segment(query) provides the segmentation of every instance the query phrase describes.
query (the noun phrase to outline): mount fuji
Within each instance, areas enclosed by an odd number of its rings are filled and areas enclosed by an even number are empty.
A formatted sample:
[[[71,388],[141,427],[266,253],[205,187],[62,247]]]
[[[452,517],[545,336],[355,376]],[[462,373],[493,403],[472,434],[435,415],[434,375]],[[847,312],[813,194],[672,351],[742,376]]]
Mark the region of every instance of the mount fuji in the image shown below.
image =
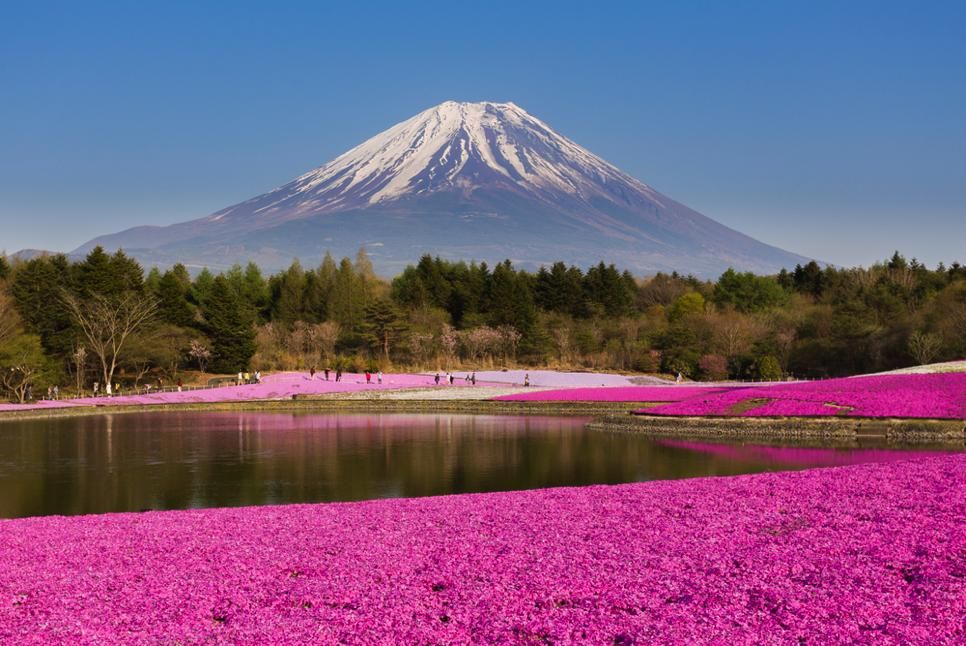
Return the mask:
[[[498,262],[507,258],[526,268],[561,260],[584,267],[604,260],[640,274],[674,270],[712,277],[729,267],[767,274],[809,260],[763,243],[712,220],[658,192],[561,135],[513,103],[460,103],[447,101],[394,126],[322,166],[268,192],[199,219],[163,227],[144,226],[93,239],[73,253],[85,253],[98,244],[110,250],[121,248],[145,264],[222,268],[253,260],[269,270],[281,269],[296,257],[312,265],[328,250],[337,256],[352,255],[361,245],[367,248],[378,272],[393,273],[427,253],[447,258]]]

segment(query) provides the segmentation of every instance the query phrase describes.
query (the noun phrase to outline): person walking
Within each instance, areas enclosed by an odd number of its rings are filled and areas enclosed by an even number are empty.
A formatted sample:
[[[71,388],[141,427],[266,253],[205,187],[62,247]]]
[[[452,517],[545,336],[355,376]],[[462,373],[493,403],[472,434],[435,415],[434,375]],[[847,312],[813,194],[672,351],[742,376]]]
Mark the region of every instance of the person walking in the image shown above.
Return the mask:
[[[474,371],[471,376],[470,379],[472,385],[475,386],[476,384],[477,379],[475,371]]]
[[[371,374],[367,369],[365,373],[366,384],[369,385],[371,384]]]
[[[342,370],[341,368],[337,368],[335,374],[335,380],[336,382],[340,382],[342,377]]]
[[[525,374],[524,383],[524,387],[529,387],[530,385],[530,381],[529,374],[527,373]]]
[[[243,383],[243,374],[240,370],[237,375],[236,385],[241,386]]]
[[[440,380],[441,378],[439,373],[437,372],[435,375],[434,380],[436,385],[438,386],[440,384]]]
[[[455,381],[455,377],[451,372],[449,375],[449,385],[454,385]]]
[[[59,385],[54,385],[53,390],[53,395],[55,400],[59,400]]]
[[[179,378],[177,382],[177,392],[179,392],[179,393],[183,391],[183,383],[182,379]]]
[[[314,381],[316,370],[314,366],[312,366],[309,372],[310,376],[310,380]]]
[[[325,368],[324,373],[324,377],[325,381],[329,381],[330,374],[330,370],[329,368]]]
[[[254,374],[254,381],[256,385],[261,383],[261,375],[260,370],[256,370]]]
[[[93,385],[93,397],[97,399],[99,392],[99,386],[100,386],[99,382],[95,381]]]
[[[380,386],[383,382],[383,373],[380,369],[377,374],[377,382]]]

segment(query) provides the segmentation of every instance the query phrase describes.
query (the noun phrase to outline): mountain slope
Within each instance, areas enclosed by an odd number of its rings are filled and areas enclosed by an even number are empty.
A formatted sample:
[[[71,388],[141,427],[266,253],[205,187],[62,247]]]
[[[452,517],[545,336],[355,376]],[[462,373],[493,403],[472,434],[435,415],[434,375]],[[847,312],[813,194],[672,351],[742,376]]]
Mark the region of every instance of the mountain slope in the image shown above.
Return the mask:
[[[767,273],[808,259],[764,244],[720,224],[659,193],[562,136],[514,104],[445,102],[398,124],[322,166],[278,188],[204,218],[165,227],[139,227],[93,240],[76,251],[80,254],[98,244],[110,249],[121,248],[149,264],[179,263],[217,267],[254,260],[273,270],[285,266],[296,256],[308,263],[318,261],[327,249],[338,255],[352,255],[361,244],[367,246],[379,271],[394,272],[423,253],[493,262],[506,258],[531,266],[559,259],[584,266],[603,259],[637,271],[678,270],[713,276],[729,266]]]

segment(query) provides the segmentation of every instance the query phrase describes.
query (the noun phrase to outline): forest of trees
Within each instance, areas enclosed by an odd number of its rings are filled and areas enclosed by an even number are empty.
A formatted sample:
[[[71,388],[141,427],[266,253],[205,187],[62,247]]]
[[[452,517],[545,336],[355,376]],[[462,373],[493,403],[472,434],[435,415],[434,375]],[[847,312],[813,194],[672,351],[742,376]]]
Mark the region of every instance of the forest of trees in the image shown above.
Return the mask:
[[[82,262],[55,255],[23,261],[0,258],[0,387],[10,399],[24,399],[30,387],[36,397],[54,383],[64,391],[88,389],[94,381],[129,388],[160,377],[171,380],[188,371],[235,374],[240,370],[331,368],[442,369],[522,366],[671,373],[698,379],[817,378],[869,372],[966,356],[966,268],[956,263],[931,269],[895,253],[889,261],[867,268],[839,269],[811,263],[767,277],[729,270],[713,282],[671,273],[640,279],[603,263],[586,270],[558,263],[535,272],[517,270],[509,261],[493,266],[424,257],[390,281],[377,277],[364,249],[354,259],[326,257],[319,267],[305,269],[296,261],[287,270],[267,278],[254,263],[217,274],[204,270],[192,276],[184,266],[147,272],[120,251],[111,255],[96,247]]]

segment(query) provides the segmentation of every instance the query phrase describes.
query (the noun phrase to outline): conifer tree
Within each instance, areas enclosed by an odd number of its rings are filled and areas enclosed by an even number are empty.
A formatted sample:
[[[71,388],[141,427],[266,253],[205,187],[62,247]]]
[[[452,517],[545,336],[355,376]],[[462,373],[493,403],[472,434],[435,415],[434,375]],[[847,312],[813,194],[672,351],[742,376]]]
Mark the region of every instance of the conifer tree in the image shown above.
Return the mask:
[[[211,340],[213,357],[210,366],[214,372],[233,373],[249,369],[250,361],[256,350],[254,320],[251,310],[242,300],[241,296],[234,290],[222,274],[213,279],[210,293],[203,308],[208,334]]]

